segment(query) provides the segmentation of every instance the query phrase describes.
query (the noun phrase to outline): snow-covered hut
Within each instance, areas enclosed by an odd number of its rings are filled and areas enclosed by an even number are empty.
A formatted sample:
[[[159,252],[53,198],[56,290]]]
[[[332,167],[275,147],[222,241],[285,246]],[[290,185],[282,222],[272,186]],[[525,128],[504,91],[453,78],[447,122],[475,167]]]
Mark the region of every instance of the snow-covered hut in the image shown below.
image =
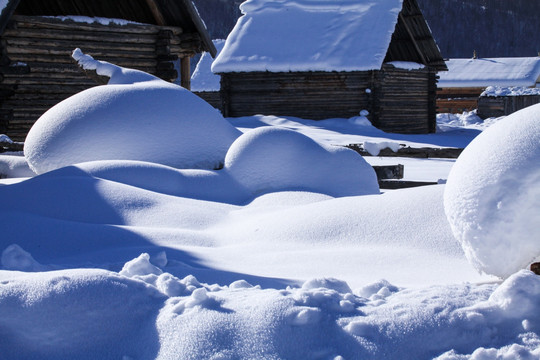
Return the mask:
[[[220,84],[220,76],[211,72],[211,67],[215,57],[208,52],[204,52],[197,64],[191,78],[191,91],[203,99],[216,108],[221,109]],[[226,41],[222,39],[214,39],[213,42],[218,55],[220,53]]]
[[[69,96],[97,84],[85,76],[70,57],[74,48],[80,48],[87,53],[122,66],[139,69],[156,75],[170,82],[178,77],[174,62],[180,59],[180,76],[182,85],[189,88],[190,74],[190,58],[197,53],[207,51],[215,55],[216,51],[201,18],[190,0],[167,1],[163,0],[5,0],[0,2],[0,133],[5,133],[14,140],[23,141],[30,127],[47,109]]]
[[[540,86],[540,57],[516,57],[512,58],[485,58],[451,59],[447,61],[448,71],[440,75],[437,105],[439,112],[446,112],[457,113],[478,108],[478,98],[484,92],[486,88],[491,86],[508,88],[509,87],[519,87],[532,88]]]
[[[446,70],[446,66],[416,0],[335,0],[331,1],[299,0],[249,0],[241,5],[242,16],[227,39],[223,50],[213,63],[212,72],[221,74],[221,91],[224,115],[233,117],[260,114],[288,115],[311,119],[357,116],[362,110],[368,110],[371,122],[384,131],[407,133],[426,133],[435,131],[437,71]]]

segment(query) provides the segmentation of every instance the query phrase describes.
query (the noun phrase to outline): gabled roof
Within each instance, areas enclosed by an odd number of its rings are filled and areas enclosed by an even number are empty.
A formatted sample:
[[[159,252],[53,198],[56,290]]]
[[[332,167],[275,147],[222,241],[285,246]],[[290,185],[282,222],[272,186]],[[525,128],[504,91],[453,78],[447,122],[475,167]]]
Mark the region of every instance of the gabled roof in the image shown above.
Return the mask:
[[[240,6],[243,15],[227,39],[225,47],[214,63],[212,70],[217,73],[261,71],[279,72],[298,71],[359,71],[380,69],[384,61],[412,61],[445,70],[444,62],[420,11],[414,12],[418,7],[415,0],[248,0]],[[402,29],[399,36],[395,35],[397,29]],[[394,49],[393,53],[388,52],[390,48]],[[403,17],[405,11],[409,17]]]
[[[468,59],[451,59],[447,61],[449,71],[440,75],[438,87],[476,87],[499,86],[503,87],[514,86],[531,87],[540,81],[540,57],[516,57],[514,58],[490,58]]]
[[[5,6],[2,10],[0,16],[0,33],[3,32],[12,14],[32,16],[83,16],[125,19],[131,21],[162,26],[175,26],[180,27],[186,32],[196,32],[200,34],[203,44],[203,50],[208,51],[213,55],[217,53],[205,26],[191,0],[70,0],[2,0]]]
[[[211,71],[211,67],[214,60],[208,52],[204,52],[201,57],[191,77],[191,91],[199,92],[210,91],[220,91],[220,81],[221,77]],[[224,46],[225,40],[221,39],[214,39],[213,42],[218,54],[220,53]]]

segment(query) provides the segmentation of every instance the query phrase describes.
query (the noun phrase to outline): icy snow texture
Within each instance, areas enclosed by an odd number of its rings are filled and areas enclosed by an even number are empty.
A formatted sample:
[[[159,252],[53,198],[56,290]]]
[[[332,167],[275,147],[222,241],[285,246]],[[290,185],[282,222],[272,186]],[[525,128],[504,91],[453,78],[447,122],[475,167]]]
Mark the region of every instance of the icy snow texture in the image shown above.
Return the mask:
[[[258,195],[268,192],[298,190],[318,192],[337,197],[344,196],[375,194],[379,193],[379,188],[374,170],[364,159],[353,151],[342,147],[324,147],[306,136],[291,130],[274,127],[260,127],[244,134],[233,143],[225,158],[225,168],[237,182],[249,190],[251,194]]]
[[[535,105],[515,113],[491,126],[470,143],[456,162],[449,175],[444,196],[445,210],[455,236],[460,242],[469,260],[478,270],[504,278],[525,267],[540,256],[540,172],[540,105]]]
[[[387,64],[393,65],[395,68],[407,70],[415,70],[424,69],[426,66],[423,64],[413,62],[399,61],[392,61],[394,62],[390,62]]]
[[[204,52],[199,61],[191,77],[191,91],[220,91],[220,81],[221,77],[211,71],[211,67],[214,60],[209,52]],[[221,52],[225,43],[225,40],[219,39],[217,40],[213,40],[213,42],[218,54]]]
[[[340,0],[325,1],[315,0],[249,0],[240,5],[243,14],[228,37],[224,48],[213,64],[212,69],[213,73],[264,71],[278,72],[295,71],[352,71],[380,69],[388,49],[402,5],[402,0],[380,0],[376,1]]]
[[[397,152],[401,147],[399,143],[397,143],[389,141],[375,142],[365,141],[363,144],[364,149],[371,155],[373,156],[377,156],[380,152],[382,150],[386,148],[390,148],[393,152]]]
[[[503,96],[521,96],[540,95],[540,88],[518,87],[506,87],[489,86],[485,90],[481,95],[482,96],[492,97]]]
[[[452,59],[445,61],[449,70],[444,72],[439,73],[440,78],[438,82],[438,87],[476,87],[499,86],[503,87],[514,86],[528,87],[533,86],[540,80],[540,57],[517,57],[515,58],[491,58],[469,59]]]
[[[540,321],[540,278],[529,271],[518,272],[501,284],[434,286],[417,289],[402,290],[383,280],[355,292],[343,281],[321,278],[306,281],[302,286],[279,289],[252,287],[244,281],[235,281],[228,286],[202,283],[191,275],[180,279],[151,265],[145,253],[123,267],[138,266],[135,272],[124,276],[116,272],[92,269],[78,269],[37,273],[0,271],[0,352],[5,360],[28,358],[51,359],[254,359],[397,359],[402,360],[431,359],[439,355],[438,360],[493,359],[498,355],[516,358],[536,359],[540,350],[540,339],[537,334]]]
[[[95,17],[81,16],[76,16],[70,15],[72,16],[46,16],[49,18],[56,19],[64,21],[71,21],[79,23],[84,23],[91,24],[95,23],[108,26],[112,24],[120,26],[130,25],[144,25],[141,23],[135,22],[124,19],[114,18]]]
[[[228,147],[241,133],[223,119],[219,112],[204,101],[187,90],[140,71],[122,68],[105,62],[97,61],[76,49],[74,56],[85,68],[110,77],[109,85],[93,87],[66,99],[49,110],[33,125],[26,139],[24,152],[31,169],[39,174],[68,165],[95,160],[137,160],[148,161],[178,168],[201,168],[212,169],[221,165]]]

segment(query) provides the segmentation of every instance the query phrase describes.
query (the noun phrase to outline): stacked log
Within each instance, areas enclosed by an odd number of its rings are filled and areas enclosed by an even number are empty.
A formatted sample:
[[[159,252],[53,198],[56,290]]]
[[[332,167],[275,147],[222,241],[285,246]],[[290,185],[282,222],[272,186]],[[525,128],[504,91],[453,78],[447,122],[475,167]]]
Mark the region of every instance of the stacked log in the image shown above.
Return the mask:
[[[28,131],[35,121],[50,107],[76,93],[96,85],[73,62],[71,54],[74,49],[78,48],[100,60],[107,61],[125,67],[133,68],[154,74],[168,81],[174,80],[177,75],[172,62],[180,56],[192,56],[201,45],[197,43],[197,37],[190,34],[184,34],[180,28],[131,23],[124,25],[118,25],[112,22],[108,25],[94,23],[90,24],[45,17],[13,16],[0,39],[1,56],[0,61],[0,125],[0,130],[16,141],[23,141]]]
[[[414,134],[434,132],[436,120],[433,108],[435,101],[435,96],[433,90],[436,86],[435,79],[429,69],[409,70],[384,66],[382,70],[377,73],[377,80],[375,84],[375,100],[373,110],[374,125],[387,132],[400,133],[410,133]]]
[[[371,113],[368,117],[376,127],[388,132],[411,133],[429,133],[435,131],[435,120],[436,73],[428,69],[413,70],[397,69],[391,66],[385,66],[381,71],[331,72],[283,72],[279,73],[261,72],[223,73],[221,77],[222,108],[225,116],[236,117],[258,114],[291,116],[317,120],[332,118],[347,118],[358,116],[363,109]]]
[[[437,109],[438,113],[462,113],[465,111],[471,111],[478,108],[478,98],[485,89],[485,87],[476,87],[468,88],[459,87],[455,88],[442,88],[437,90]]]
[[[224,115],[234,117],[261,114],[285,115],[317,120],[334,117],[348,117],[357,116],[360,111],[369,107],[369,95],[366,91],[369,87],[371,77],[369,72],[340,73],[336,72],[302,72],[292,73],[248,72],[250,73],[235,73],[221,74]]]
[[[518,96],[481,96],[478,100],[478,116],[484,119],[492,117],[499,117],[509,115],[524,108],[540,103],[540,95],[520,95]]]

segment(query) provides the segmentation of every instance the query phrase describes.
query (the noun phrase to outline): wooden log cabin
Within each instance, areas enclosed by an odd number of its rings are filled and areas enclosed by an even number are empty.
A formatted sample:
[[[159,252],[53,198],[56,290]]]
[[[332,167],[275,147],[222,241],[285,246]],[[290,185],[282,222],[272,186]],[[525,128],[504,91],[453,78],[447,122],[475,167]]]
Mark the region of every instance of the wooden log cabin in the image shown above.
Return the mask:
[[[440,75],[439,86],[437,97],[437,107],[439,113],[461,113],[479,108],[479,97],[489,86],[504,87],[540,87],[540,57],[534,57],[492,58],[447,59],[448,71]],[[508,107],[508,111],[501,111],[499,116],[520,106],[513,105]]]
[[[225,116],[236,117],[258,114],[293,116],[309,119],[346,118],[357,116],[364,110],[369,111],[368,119],[377,127],[387,132],[406,133],[430,133],[436,130],[436,104],[437,72],[447,69],[444,61],[416,0],[349,1],[337,0],[333,3],[294,0],[270,4],[264,1],[247,1],[241,7],[243,14],[227,39],[223,50],[214,61],[212,71],[221,75],[222,112]]]
[[[8,0],[0,15],[0,131],[16,141],[23,141],[34,122],[48,109],[57,103],[74,94],[97,84],[85,76],[70,57],[76,47],[101,60],[109,61],[121,66],[143,70],[168,81],[174,81],[178,76],[176,68],[180,68],[181,85],[190,88],[190,58],[197,53],[207,51],[215,55],[216,51],[207,31],[192,2],[188,0]]]

